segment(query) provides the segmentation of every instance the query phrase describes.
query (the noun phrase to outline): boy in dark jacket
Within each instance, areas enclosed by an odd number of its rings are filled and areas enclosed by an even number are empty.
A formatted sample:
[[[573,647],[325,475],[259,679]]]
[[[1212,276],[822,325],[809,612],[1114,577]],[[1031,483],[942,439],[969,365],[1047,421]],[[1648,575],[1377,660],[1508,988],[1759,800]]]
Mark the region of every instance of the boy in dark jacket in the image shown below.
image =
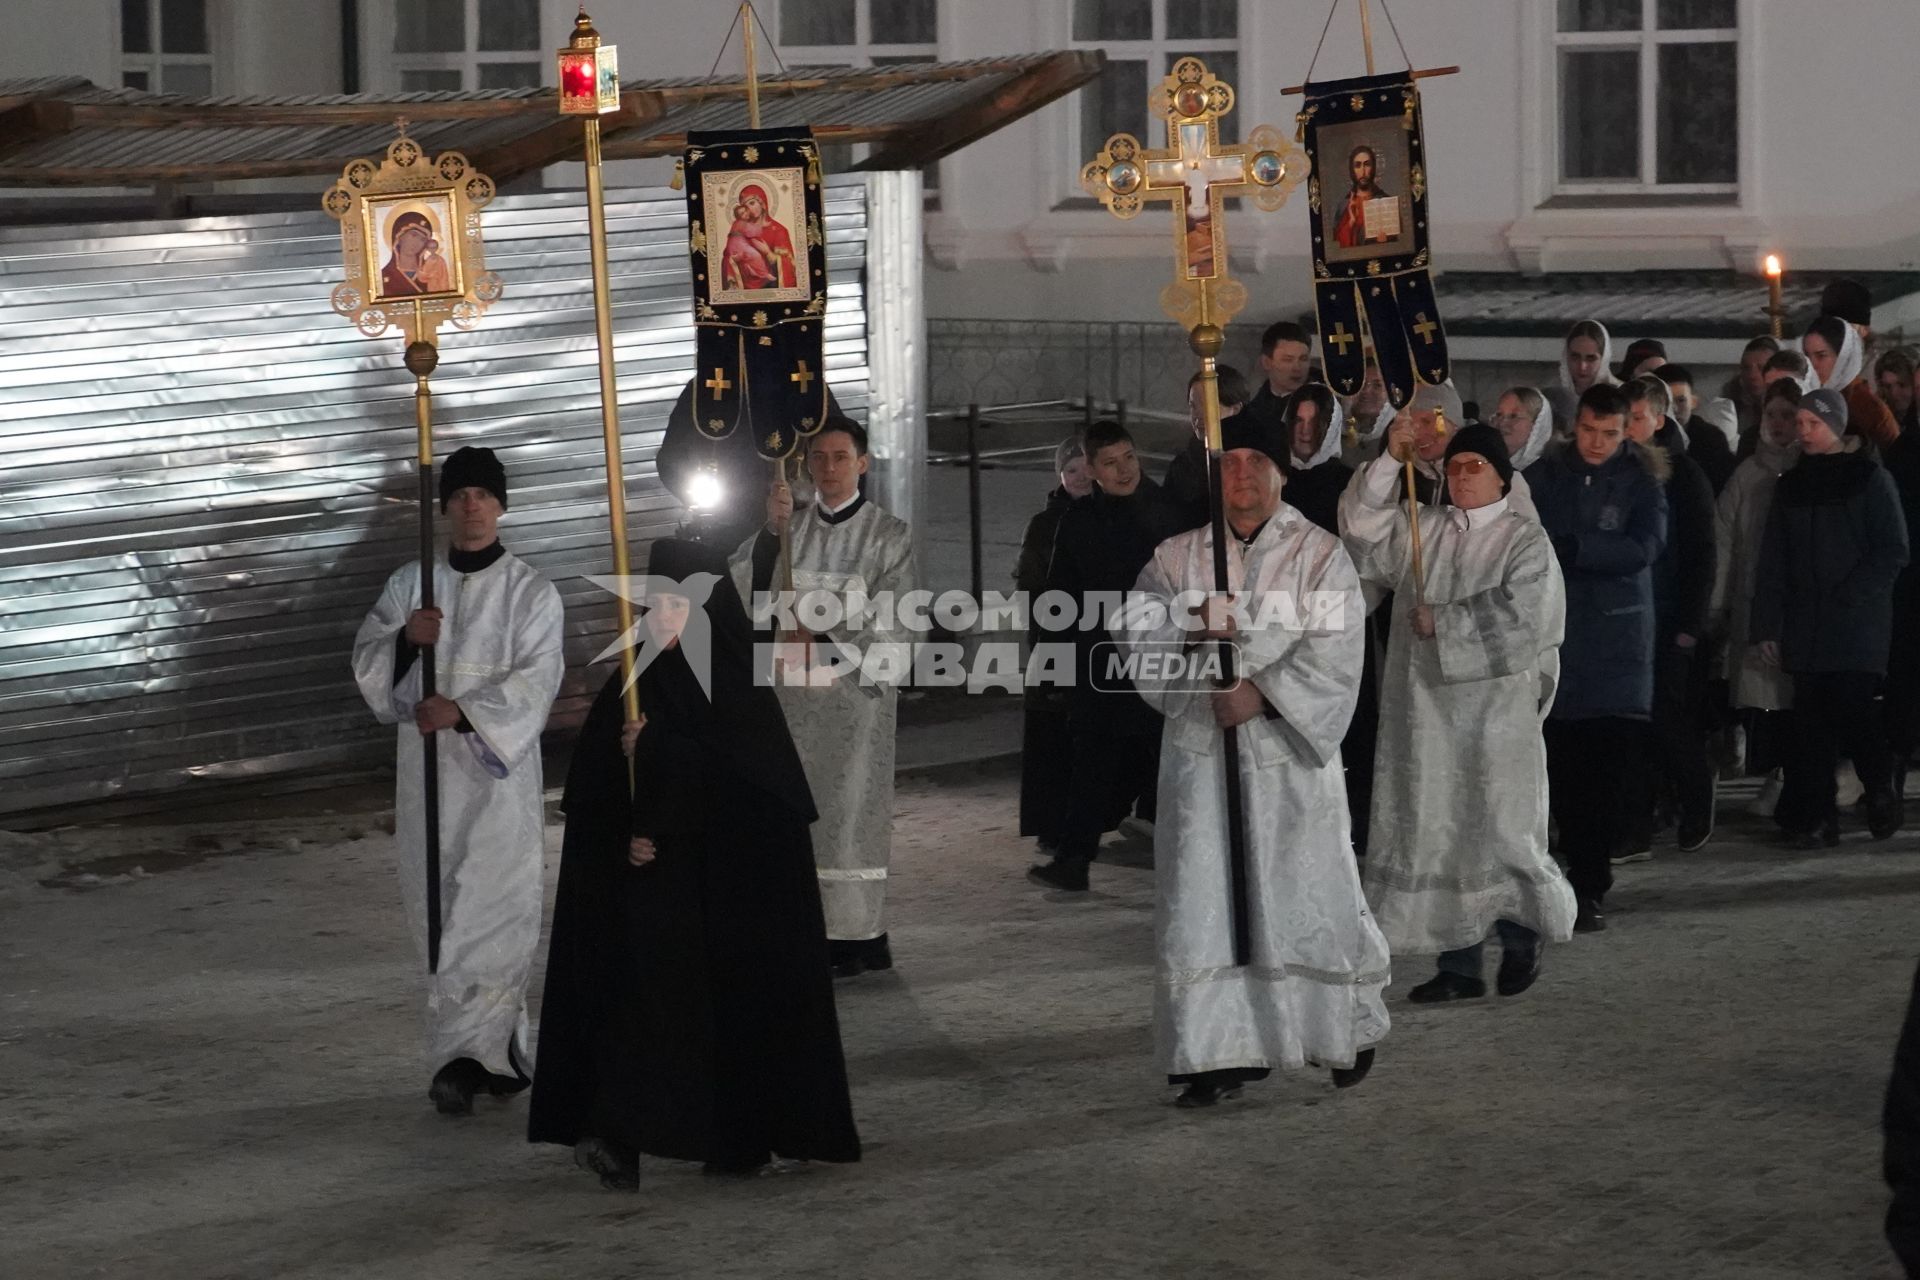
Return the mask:
[[[1807,394],[1798,410],[1802,459],[1781,477],[1767,521],[1755,589],[1751,634],[1766,662],[1782,667],[1794,680],[1794,739],[1786,767],[1788,793],[1802,798],[1806,810],[1795,814],[1797,843],[1803,848],[1831,847],[1840,841],[1834,772],[1842,750],[1848,751],[1865,793],[1871,835],[1885,840],[1903,825],[1902,800],[1893,787],[1893,762],[1875,698],[1887,672],[1895,581],[1909,557],[1907,530],[1898,493],[1888,473],[1865,451],[1845,448],[1849,409],[1840,392],[1824,388]]]
[[[1185,529],[1177,508],[1141,469],[1130,433],[1116,423],[1104,420],[1087,429],[1083,444],[1096,491],[1066,510],[1058,526],[1045,590],[1066,592],[1082,610],[1071,637],[1052,635],[1054,643],[1071,638],[1076,650],[1076,673],[1067,713],[1071,737],[1071,781],[1058,851],[1050,861],[1030,869],[1029,877],[1045,887],[1076,892],[1088,889],[1088,867],[1097,854],[1101,836],[1144,795],[1151,795],[1157,783],[1162,716],[1129,689],[1095,678],[1097,654],[1103,641],[1111,645],[1106,624],[1088,626],[1088,613],[1100,607],[1102,595],[1115,603],[1130,590],[1160,542]]]
[[[1604,929],[1603,900],[1613,881],[1608,858],[1633,832],[1634,815],[1647,800],[1643,757],[1654,692],[1655,618],[1652,568],[1667,544],[1667,509],[1661,481],[1667,473],[1665,456],[1631,443],[1626,436],[1628,405],[1618,386],[1592,385],[1579,400],[1574,441],[1544,457],[1525,473],[1543,526],[1551,540],[1566,581],[1567,614],[1560,687],[1545,727],[1551,795],[1578,904],[1577,932]]]
[[[1684,435],[1670,414],[1669,387],[1656,376],[1636,378],[1622,388],[1629,405],[1628,436],[1634,443],[1664,455],[1670,472],[1664,484],[1668,513],[1668,535],[1665,548],[1653,567],[1655,635],[1653,726],[1654,802],[1665,800],[1678,824],[1677,840],[1681,851],[1696,851],[1710,838],[1714,824],[1715,778],[1707,750],[1706,707],[1708,667],[1706,623],[1717,566],[1715,493],[1705,473],[1689,454]],[[1638,812],[1632,847],[1618,852],[1616,862],[1650,860],[1655,805]]]

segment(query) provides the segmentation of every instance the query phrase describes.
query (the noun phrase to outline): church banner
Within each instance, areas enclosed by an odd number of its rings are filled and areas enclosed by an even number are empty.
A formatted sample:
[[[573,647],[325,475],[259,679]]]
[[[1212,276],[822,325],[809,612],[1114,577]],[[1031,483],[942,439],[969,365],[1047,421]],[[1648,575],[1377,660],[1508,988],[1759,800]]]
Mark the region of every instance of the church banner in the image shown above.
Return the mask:
[[[1401,407],[1413,397],[1416,380],[1438,385],[1449,377],[1448,349],[1430,276],[1427,179],[1419,89],[1408,72],[1307,85],[1307,100],[1297,119],[1310,164],[1309,195],[1317,310],[1325,371],[1330,385],[1343,395],[1357,394],[1364,379],[1366,345],[1374,350],[1392,403]]]
[[[698,359],[694,421],[700,432],[716,440],[745,429],[764,458],[790,457],[800,439],[817,431],[827,415],[823,336],[827,293],[824,213],[819,152],[809,128],[692,132],[684,158]]]

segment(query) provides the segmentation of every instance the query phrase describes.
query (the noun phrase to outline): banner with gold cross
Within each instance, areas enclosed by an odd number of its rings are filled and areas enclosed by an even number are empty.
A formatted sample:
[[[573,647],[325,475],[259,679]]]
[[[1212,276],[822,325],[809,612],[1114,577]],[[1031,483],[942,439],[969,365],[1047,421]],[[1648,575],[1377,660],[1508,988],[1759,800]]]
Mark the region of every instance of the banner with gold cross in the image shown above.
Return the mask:
[[[1343,395],[1357,394],[1365,378],[1366,337],[1377,357],[1392,405],[1403,406],[1413,397],[1416,379],[1436,385],[1447,380],[1451,363],[1430,274],[1427,174],[1419,90],[1410,72],[1306,85],[1307,100],[1296,120],[1310,162],[1309,197],[1317,309],[1326,376],[1331,386]]]
[[[698,356],[694,421],[702,433],[717,440],[741,429],[751,434],[761,455],[772,460],[791,456],[800,440],[818,430],[827,415],[827,391],[823,371],[824,325],[827,296],[824,207],[818,149],[809,128],[690,132],[684,159]]]

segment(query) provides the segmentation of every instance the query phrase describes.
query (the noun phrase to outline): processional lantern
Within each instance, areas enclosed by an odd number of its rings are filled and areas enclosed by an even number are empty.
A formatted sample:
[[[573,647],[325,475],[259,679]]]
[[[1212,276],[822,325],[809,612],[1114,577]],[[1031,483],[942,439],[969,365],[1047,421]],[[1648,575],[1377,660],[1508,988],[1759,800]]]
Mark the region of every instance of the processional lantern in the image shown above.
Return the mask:
[[[430,379],[438,364],[437,334],[444,321],[469,330],[504,292],[500,277],[485,267],[481,211],[495,197],[495,184],[457,152],[445,152],[429,160],[402,120],[395,122],[399,135],[378,165],[366,157],[352,161],[321,199],[324,209],[340,223],[345,280],[331,292],[332,307],[372,338],[397,325],[408,340],[402,360],[415,379],[421,609],[434,608],[433,578],[437,556],[434,515],[436,508]],[[441,935],[437,734],[428,734],[423,750],[429,969],[437,973]],[[436,694],[434,648],[425,646],[419,652],[423,698]]]

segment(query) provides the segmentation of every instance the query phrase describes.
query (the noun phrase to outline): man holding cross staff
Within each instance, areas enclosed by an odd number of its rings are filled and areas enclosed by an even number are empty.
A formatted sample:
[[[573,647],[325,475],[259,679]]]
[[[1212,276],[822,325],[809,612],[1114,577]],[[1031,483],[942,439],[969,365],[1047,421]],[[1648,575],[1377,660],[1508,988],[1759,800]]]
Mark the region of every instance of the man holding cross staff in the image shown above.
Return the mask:
[[[1232,92],[1195,59],[1182,59],[1152,101],[1169,126],[1170,151],[1142,153],[1136,140],[1119,134],[1083,173],[1083,186],[1125,218],[1156,197],[1175,202],[1179,267],[1162,303],[1189,328],[1191,347],[1199,357],[1209,465],[1210,525],[1160,543],[1113,629],[1141,697],[1165,716],[1156,825],[1156,1040],[1171,1083],[1185,1086],[1179,1106],[1210,1107],[1276,1067],[1329,1067],[1338,1088],[1364,1079],[1389,1024],[1382,993],[1388,978],[1388,948],[1366,905],[1355,866],[1339,746],[1353,711],[1363,660],[1363,612],[1357,575],[1340,542],[1281,501],[1289,439],[1283,429],[1247,413],[1221,424],[1216,376],[1224,323],[1245,301],[1244,289],[1226,278],[1222,196],[1240,190],[1275,208],[1290,174],[1272,129],[1254,130],[1247,146],[1220,148],[1216,120],[1232,107]]]

